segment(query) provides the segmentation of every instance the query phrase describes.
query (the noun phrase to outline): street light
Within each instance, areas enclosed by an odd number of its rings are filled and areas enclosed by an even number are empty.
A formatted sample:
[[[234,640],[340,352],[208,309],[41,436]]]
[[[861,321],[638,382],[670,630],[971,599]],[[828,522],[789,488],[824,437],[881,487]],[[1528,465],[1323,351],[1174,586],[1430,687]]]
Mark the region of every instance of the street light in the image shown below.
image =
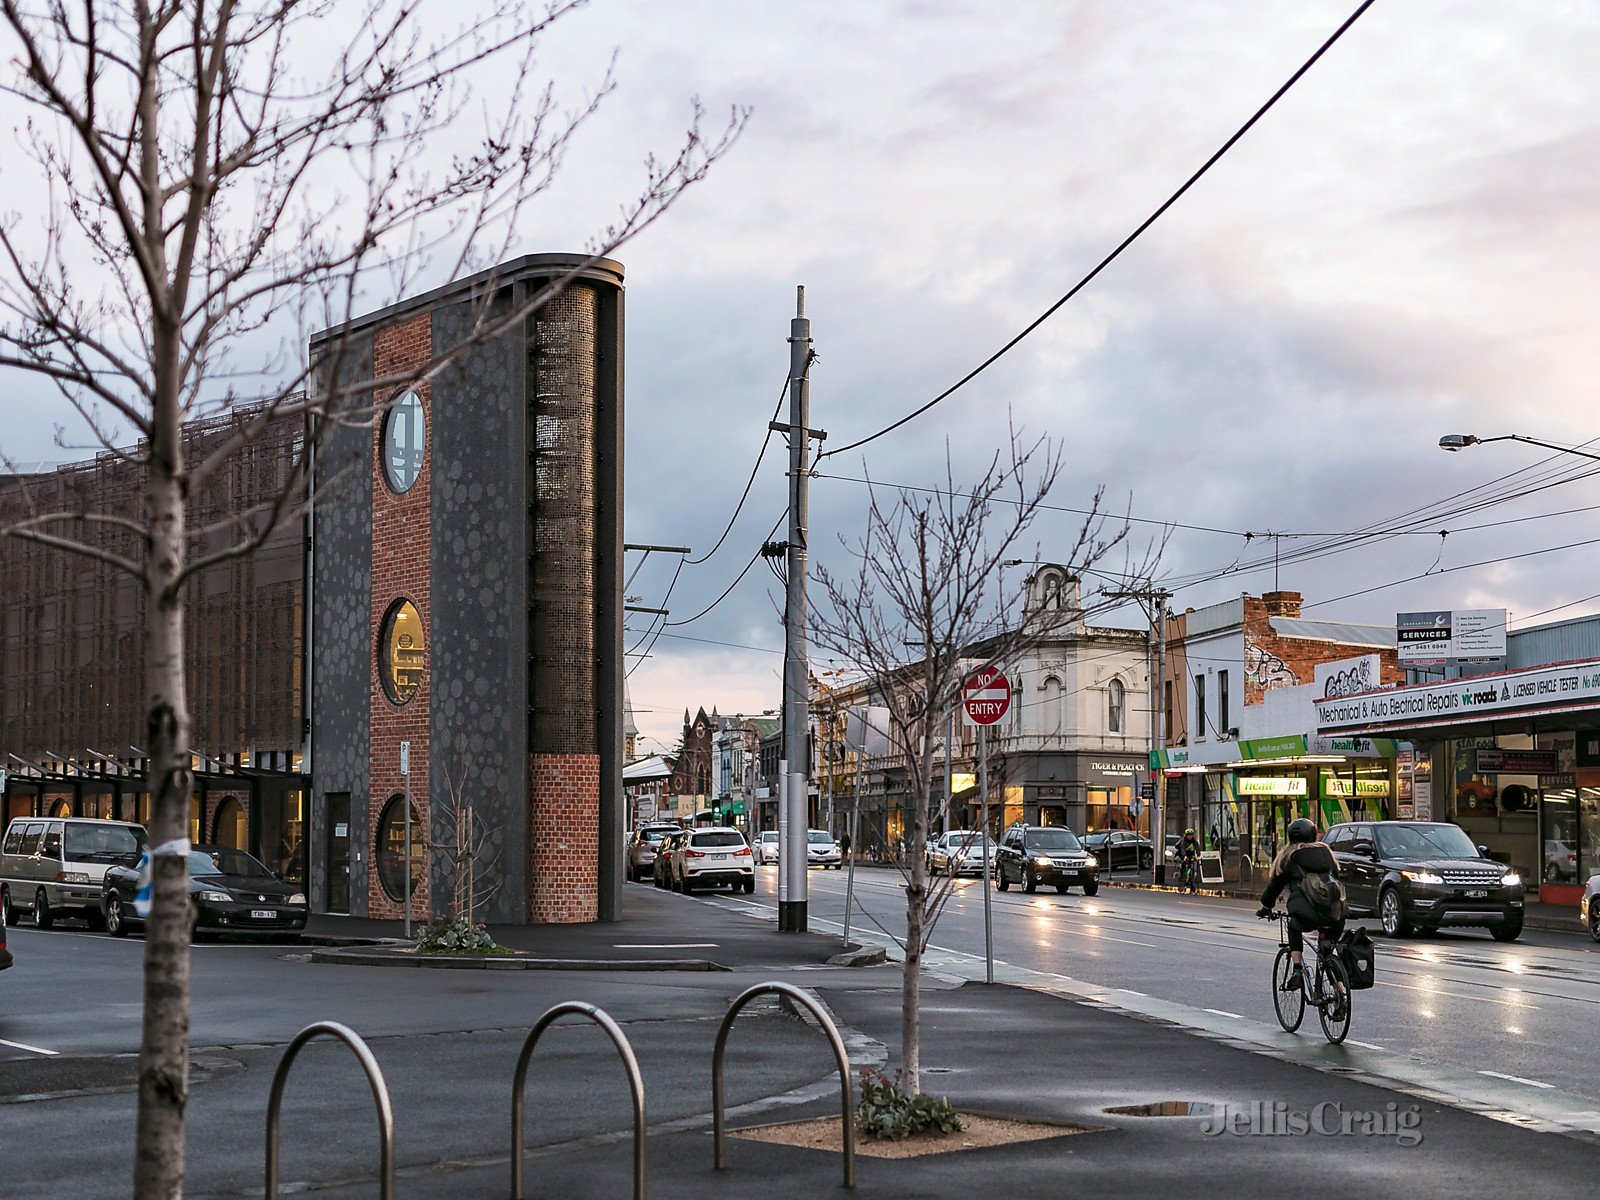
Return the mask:
[[[1566,446],[1523,435],[1513,434],[1483,438],[1470,434],[1455,433],[1441,436],[1438,443],[1440,449],[1452,452],[1458,452],[1466,447],[1504,440],[1514,440],[1547,449],[1600,461],[1600,453],[1594,452],[1576,447]]]

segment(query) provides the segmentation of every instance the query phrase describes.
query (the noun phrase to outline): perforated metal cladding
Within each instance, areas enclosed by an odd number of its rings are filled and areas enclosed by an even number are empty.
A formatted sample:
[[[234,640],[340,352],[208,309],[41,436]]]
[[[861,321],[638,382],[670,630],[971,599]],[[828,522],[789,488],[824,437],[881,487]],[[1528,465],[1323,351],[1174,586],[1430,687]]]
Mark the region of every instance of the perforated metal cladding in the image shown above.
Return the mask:
[[[529,426],[533,434],[528,492],[530,509],[529,586],[529,749],[537,753],[594,753],[598,742],[595,685],[596,644],[593,603],[596,571],[595,402],[597,291],[577,283],[530,318],[527,333]]]

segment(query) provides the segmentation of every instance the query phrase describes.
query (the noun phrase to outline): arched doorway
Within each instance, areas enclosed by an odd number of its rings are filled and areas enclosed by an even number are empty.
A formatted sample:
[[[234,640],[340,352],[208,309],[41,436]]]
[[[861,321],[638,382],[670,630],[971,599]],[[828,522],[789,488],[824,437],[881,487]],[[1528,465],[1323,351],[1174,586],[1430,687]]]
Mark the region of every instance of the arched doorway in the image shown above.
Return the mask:
[[[248,824],[244,808],[238,800],[232,797],[223,799],[216,810],[213,826],[213,839],[216,844],[239,850],[248,850]]]

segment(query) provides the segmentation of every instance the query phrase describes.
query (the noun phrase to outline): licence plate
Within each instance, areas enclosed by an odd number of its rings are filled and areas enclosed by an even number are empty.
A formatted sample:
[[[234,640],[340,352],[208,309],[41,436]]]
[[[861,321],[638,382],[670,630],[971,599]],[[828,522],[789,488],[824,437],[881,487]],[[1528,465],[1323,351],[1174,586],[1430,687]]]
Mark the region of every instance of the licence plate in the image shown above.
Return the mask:
[[[1488,891],[1484,890],[1469,890],[1464,893],[1465,897],[1471,899],[1483,899],[1488,897]]]
[[[252,919],[275,919],[277,915],[276,910],[252,910],[250,914]]]

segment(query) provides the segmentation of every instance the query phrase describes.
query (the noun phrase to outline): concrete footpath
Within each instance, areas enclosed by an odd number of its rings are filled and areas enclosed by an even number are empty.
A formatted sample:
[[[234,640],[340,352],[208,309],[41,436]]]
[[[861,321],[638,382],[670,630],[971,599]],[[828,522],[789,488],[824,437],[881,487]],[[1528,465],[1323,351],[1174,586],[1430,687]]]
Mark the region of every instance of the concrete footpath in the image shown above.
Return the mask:
[[[1369,1083],[1343,1048],[1324,1047],[1319,1070],[1164,1022],[1017,986],[979,984],[929,973],[922,1008],[925,1087],[971,1112],[1054,1123],[1061,1134],[1044,1140],[902,1160],[857,1159],[857,1192],[884,1197],[972,1197],[999,1189],[1031,1197],[1069,1194],[1249,1198],[1299,1193],[1367,1199],[1403,1190],[1407,1195],[1494,1198],[1533,1186],[1587,1194],[1600,1170],[1600,1146],[1590,1139],[1524,1129],[1513,1111],[1490,1117]],[[775,934],[769,922],[704,900],[629,888],[624,921],[616,926],[527,931],[528,948],[567,954],[569,938],[590,956],[647,945],[666,954],[694,941],[734,973],[667,973],[633,976],[657,1023],[691,1017],[672,1029],[673,1056],[651,1053],[645,1063],[652,1117],[647,1144],[648,1195],[689,1200],[808,1197],[841,1191],[838,1154],[737,1139],[729,1143],[729,1171],[713,1171],[708,1107],[692,1100],[706,1094],[715,1023],[705,1020],[706,1003],[768,977],[807,986],[830,1007],[859,1061],[896,1063],[900,1025],[900,975],[895,965],[849,969],[822,965],[839,945],[834,937]],[[590,1072],[554,1091],[529,1091],[527,1180],[529,1196],[624,1196],[631,1193],[631,1141],[620,1075],[607,1050],[595,1048]],[[731,1126],[839,1113],[838,1089],[823,1039],[790,1015],[800,1037],[782,1039],[784,1059],[811,1082],[736,1111]],[[503,1155],[419,1160],[402,1152],[399,1195],[409,1197],[497,1197],[507,1195],[508,1161]],[[544,1106],[578,1083],[593,1114],[587,1133],[539,1139],[557,1113]],[[729,1081],[773,1038],[757,1025],[729,1042]],[[311,1186],[312,1194],[331,1199],[374,1195],[373,1177],[359,1171],[333,1186]],[[572,999],[621,976],[558,976]],[[1175,1104],[1192,1106],[1188,1115],[1144,1116],[1108,1111],[1124,1107],[1173,1112]],[[1300,1038],[1321,1043],[1313,1013]]]

